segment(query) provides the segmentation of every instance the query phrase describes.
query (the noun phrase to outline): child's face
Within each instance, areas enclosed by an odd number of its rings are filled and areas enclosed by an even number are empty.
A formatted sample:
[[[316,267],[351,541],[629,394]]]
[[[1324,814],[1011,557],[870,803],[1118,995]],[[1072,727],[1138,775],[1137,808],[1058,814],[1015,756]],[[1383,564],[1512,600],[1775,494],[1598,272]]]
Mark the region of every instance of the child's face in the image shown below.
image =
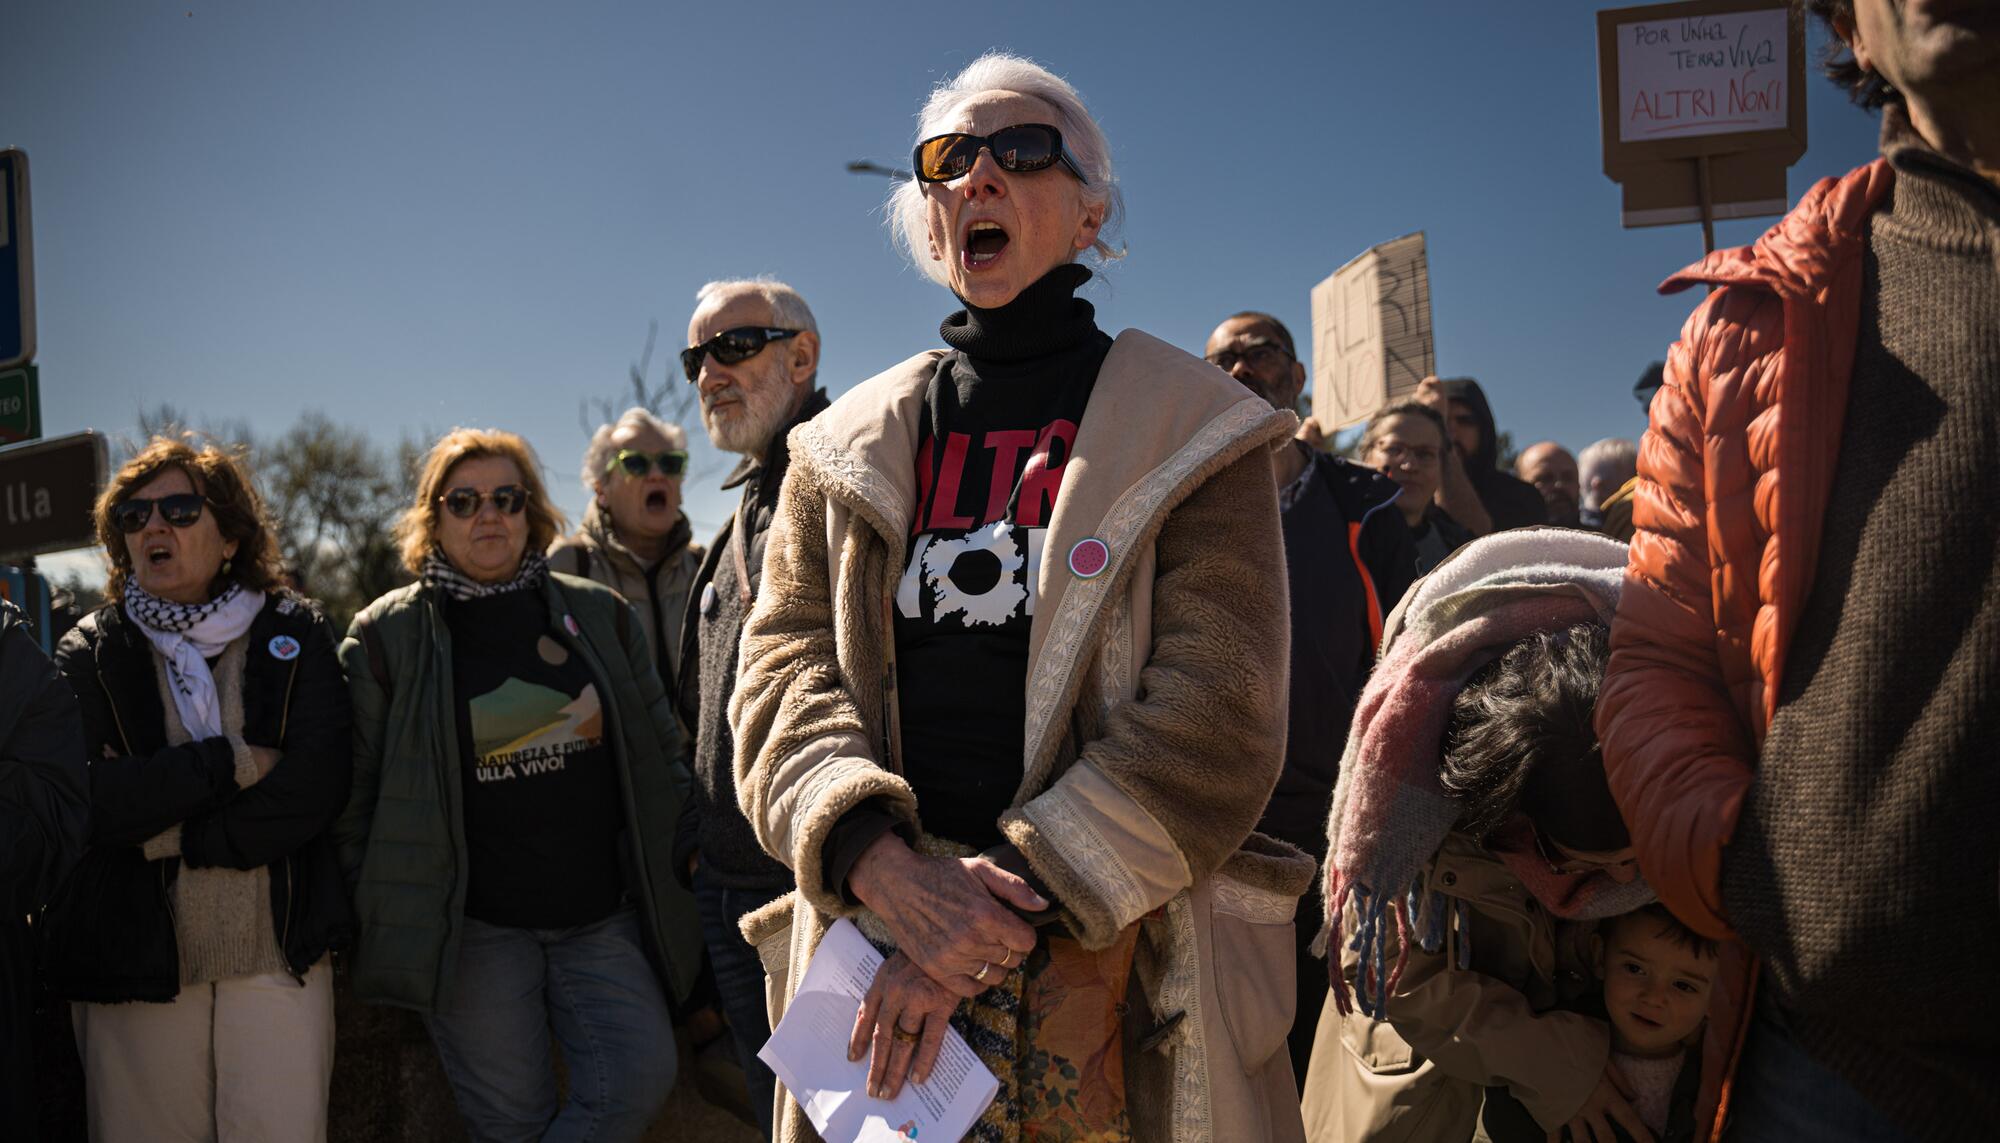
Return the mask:
[[[1718,960],[1715,956],[1702,956],[1673,940],[1656,917],[1632,915],[1607,921],[1600,933],[1603,939],[1604,998],[1616,1050],[1632,1055],[1657,1057],[1679,1053],[1703,1025]]]

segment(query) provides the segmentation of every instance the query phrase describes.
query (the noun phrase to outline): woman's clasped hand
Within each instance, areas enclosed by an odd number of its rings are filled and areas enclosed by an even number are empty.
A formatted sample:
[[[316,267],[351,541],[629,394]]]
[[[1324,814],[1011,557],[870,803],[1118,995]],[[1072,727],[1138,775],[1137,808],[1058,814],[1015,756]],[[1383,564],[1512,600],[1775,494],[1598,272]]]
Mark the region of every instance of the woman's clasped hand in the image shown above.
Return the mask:
[[[972,997],[1001,982],[1006,972],[1020,965],[1035,945],[1035,931],[1008,906],[1037,911],[1050,906],[1027,882],[984,858],[933,857],[917,854],[894,834],[884,834],[856,862],[848,880],[855,897],[881,917],[900,950],[882,964],[858,1014],[848,1050],[852,1061],[872,1050],[867,1090],[877,1098],[895,1098],[906,1078],[924,1082],[942,1044],[948,1018],[960,999]]]

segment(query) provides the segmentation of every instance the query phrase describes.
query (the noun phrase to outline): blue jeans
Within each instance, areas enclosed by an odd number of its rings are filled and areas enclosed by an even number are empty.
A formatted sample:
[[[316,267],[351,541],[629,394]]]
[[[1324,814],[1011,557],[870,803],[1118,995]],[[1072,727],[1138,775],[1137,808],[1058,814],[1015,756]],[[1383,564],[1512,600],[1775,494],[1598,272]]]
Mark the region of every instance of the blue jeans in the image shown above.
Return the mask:
[[[1823,1143],[1896,1143],[1909,1137],[1844,1080],[1809,1056],[1790,1034],[1780,1014],[1760,997],[1734,1085],[1733,1108],[1725,1139],[1729,1143],[1789,1143],[1798,1139]]]
[[[755,949],[744,940],[738,927],[739,919],[785,894],[786,890],[740,889],[718,886],[703,868],[697,868],[694,887],[705,942],[724,1011],[748,1085],[749,1097],[765,1139],[772,1137],[772,1108],[776,1085],[773,1072],[756,1056],[770,1033],[764,970]]]
[[[574,928],[545,930],[505,927],[465,918],[455,973],[427,1023],[472,1138],[480,1143],[639,1140],[673,1088],[678,1061],[664,991],[643,949],[637,911],[628,905],[600,922]],[[569,1101],[559,1112],[550,1037],[552,1027],[568,1068]]]

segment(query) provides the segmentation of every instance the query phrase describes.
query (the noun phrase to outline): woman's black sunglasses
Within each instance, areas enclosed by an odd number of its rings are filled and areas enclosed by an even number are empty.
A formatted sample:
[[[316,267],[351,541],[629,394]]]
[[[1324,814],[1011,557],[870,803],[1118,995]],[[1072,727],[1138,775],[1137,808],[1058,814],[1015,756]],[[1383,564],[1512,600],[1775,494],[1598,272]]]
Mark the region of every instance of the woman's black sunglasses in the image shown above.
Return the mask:
[[[663,476],[681,476],[684,472],[690,455],[684,450],[668,450],[654,455],[628,449],[619,451],[606,465],[607,474],[620,469],[634,478],[642,478],[649,474],[656,465]]]
[[[522,487],[510,484],[497,487],[486,494],[468,487],[455,488],[437,498],[452,516],[462,519],[469,519],[477,515],[486,500],[490,498],[504,515],[518,515],[525,509],[529,493]]]
[[[1004,170],[1017,173],[1043,170],[1059,162],[1084,185],[1089,183],[1064,148],[1060,131],[1051,125],[1030,123],[1006,127],[987,136],[958,132],[934,136],[917,143],[913,153],[913,170],[918,181],[928,183],[950,182],[967,174],[974,165],[981,149],[990,150],[996,163]]]
[[[141,531],[151,519],[156,504],[165,522],[177,528],[187,528],[199,520],[206,500],[200,493],[184,493],[155,498],[131,498],[116,504],[110,511],[111,520],[119,531],[128,535]]]
[[[725,330],[705,342],[681,351],[680,356],[686,378],[690,382],[697,382],[704,356],[712,354],[720,365],[734,365],[760,352],[769,342],[793,337],[802,331],[772,327],[743,326]]]

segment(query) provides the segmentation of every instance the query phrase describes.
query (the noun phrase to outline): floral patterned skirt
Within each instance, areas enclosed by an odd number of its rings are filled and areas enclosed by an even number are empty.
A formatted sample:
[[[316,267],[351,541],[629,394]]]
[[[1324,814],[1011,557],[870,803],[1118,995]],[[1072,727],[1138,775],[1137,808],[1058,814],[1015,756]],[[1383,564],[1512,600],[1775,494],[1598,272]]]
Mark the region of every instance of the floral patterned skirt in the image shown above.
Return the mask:
[[[1122,1027],[1127,1008],[1127,989],[1140,927],[1136,924],[1127,928],[1108,948],[1091,953],[1071,937],[1043,936],[1021,967],[988,992],[960,1006],[951,1020],[1000,1081],[1000,1093],[966,1138],[984,1143],[1072,1143],[1129,1143],[1132,1137],[1126,1103]]]

